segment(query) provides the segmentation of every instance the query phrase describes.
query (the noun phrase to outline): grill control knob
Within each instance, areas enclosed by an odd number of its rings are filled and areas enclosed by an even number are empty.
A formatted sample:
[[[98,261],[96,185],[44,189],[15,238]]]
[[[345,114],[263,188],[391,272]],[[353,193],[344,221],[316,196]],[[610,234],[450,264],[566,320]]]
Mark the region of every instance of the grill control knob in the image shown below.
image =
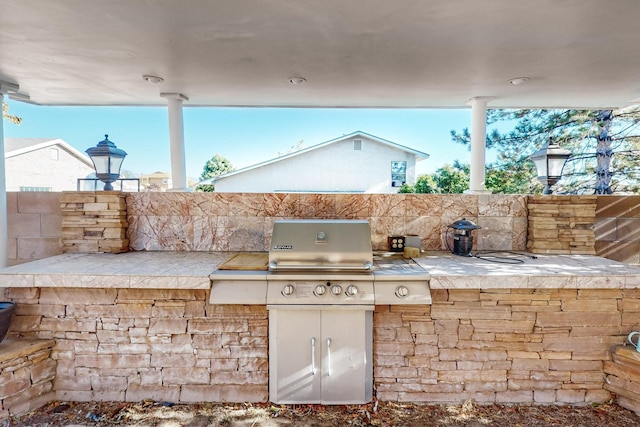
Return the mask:
[[[319,296],[321,296],[325,294],[326,292],[326,288],[322,285],[318,285],[316,287],[315,286],[314,295]]]
[[[285,285],[281,292],[283,296],[289,296],[293,295],[295,291],[295,287],[293,285],[289,284]]]
[[[359,292],[359,289],[354,285],[349,285],[346,290],[345,293],[347,296],[357,296]]]
[[[398,286],[395,291],[395,295],[400,298],[403,298],[409,295],[409,290],[406,286],[402,285],[400,286]]]
[[[331,293],[336,296],[341,294],[342,292],[342,287],[339,285],[333,285],[331,288]]]

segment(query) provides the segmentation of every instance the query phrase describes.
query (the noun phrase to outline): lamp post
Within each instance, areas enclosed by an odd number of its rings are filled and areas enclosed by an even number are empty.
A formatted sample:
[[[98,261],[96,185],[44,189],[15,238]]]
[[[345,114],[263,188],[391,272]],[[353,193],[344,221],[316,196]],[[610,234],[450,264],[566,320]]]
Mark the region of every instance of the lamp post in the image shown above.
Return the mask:
[[[127,153],[123,150],[117,148],[113,142],[108,140],[108,135],[105,135],[105,139],[99,142],[96,147],[88,148],[86,152],[93,162],[97,178],[105,183],[104,190],[109,191],[113,190],[111,183],[115,181],[119,178],[121,165]]]
[[[561,177],[565,162],[572,155],[570,151],[562,148],[556,143],[553,137],[549,137],[548,143],[539,150],[528,157],[533,161],[537,170],[537,178],[544,186],[543,194],[552,194],[551,186],[557,183]]]

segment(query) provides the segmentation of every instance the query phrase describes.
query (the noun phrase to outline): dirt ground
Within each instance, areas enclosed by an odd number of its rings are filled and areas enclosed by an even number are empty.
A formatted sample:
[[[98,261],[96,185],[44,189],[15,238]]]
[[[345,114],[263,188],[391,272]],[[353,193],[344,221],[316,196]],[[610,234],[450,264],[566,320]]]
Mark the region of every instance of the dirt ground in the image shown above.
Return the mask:
[[[105,402],[97,403],[53,402],[25,416],[0,421],[0,427],[105,426],[152,426],[165,427],[182,426],[195,427],[216,426],[233,427],[332,426],[372,426],[443,427],[454,426],[477,427],[527,427],[532,426],[593,427],[619,427],[640,426],[640,416],[613,403],[591,406],[524,406],[497,405],[481,406],[469,401],[462,405],[427,405],[372,402],[365,405],[328,406],[314,405],[230,404],[203,403],[190,405],[145,401],[137,403]]]

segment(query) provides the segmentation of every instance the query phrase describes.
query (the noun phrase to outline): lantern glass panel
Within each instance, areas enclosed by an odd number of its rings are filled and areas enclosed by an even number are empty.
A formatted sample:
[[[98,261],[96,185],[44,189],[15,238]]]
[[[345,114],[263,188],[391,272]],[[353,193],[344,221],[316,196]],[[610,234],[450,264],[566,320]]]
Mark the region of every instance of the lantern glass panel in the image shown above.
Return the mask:
[[[567,157],[561,157],[549,156],[548,163],[549,167],[548,176],[556,177],[560,177],[562,173],[563,167]]]
[[[546,156],[541,156],[543,157],[534,158],[532,157],[531,159],[534,163],[536,168],[538,177],[545,177],[548,175],[547,172],[547,161]]]
[[[109,156],[107,155],[104,156],[100,155],[95,155],[91,157],[91,158],[94,164],[96,171],[96,175],[106,174],[110,173],[109,168]]]
[[[111,158],[110,169],[109,173],[112,174],[119,175],[121,166],[124,159],[124,157],[120,157],[112,156]]]

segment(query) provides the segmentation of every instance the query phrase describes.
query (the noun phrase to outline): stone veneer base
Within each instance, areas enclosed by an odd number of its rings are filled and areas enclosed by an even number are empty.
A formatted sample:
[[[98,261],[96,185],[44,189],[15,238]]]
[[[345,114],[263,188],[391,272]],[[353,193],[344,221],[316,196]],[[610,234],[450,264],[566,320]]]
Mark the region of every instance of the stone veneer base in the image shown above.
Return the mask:
[[[621,406],[640,414],[640,352],[633,346],[628,346],[618,345],[611,349],[613,360],[605,362],[605,373],[607,374],[605,388],[606,389],[617,395],[617,403]]]
[[[55,340],[27,340],[23,339],[17,340],[6,338],[0,345],[0,420],[12,416],[24,414],[41,406],[55,398],[53,390],[53,382],[56,372],[56,364],[51,355]]]
[[[579,404],[608,401],[612,395],[605,388],[604,363],[610,359],[610,346],[622,343],[640,315],[640,291],[632,289],[475,289],[471,290],[433,290],[433,305],[409,306],[377,306],[374,313],[374,386],[378,399],[403,402],[460,403],[470,398],[480,403]],[[10,334],[24,338],[55,339],[57,344],[50,356],[58,363],[53,389],[56,400],[136,401],[146,399],[180,402],[255,402],[268,400],[268,322],[266,306],[216,306],[208,304],[208,290],[24,288],[9,288],[5,296],[19,303]]]

